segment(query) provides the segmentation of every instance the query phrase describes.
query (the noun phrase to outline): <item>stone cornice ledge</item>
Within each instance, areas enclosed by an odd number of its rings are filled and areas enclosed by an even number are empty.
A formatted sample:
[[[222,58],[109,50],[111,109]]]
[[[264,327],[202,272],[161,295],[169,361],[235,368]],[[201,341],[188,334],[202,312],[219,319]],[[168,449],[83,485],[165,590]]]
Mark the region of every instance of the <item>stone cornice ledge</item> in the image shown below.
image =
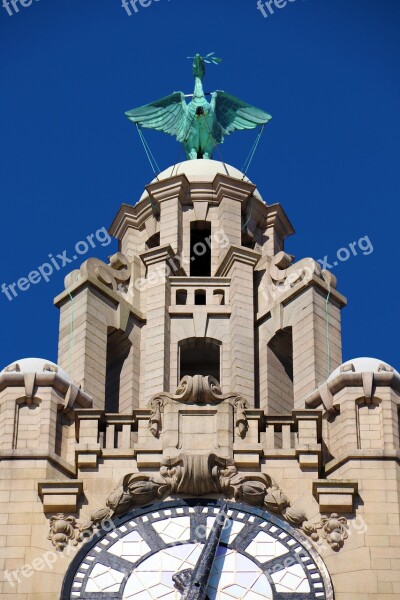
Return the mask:
[[[362,388],[366,398],[372,398],[376,387],[389,387],[400,393],[400,377],[395,371],[381,371],[379,372],[343,372],[339,374],[333,379],[322,384],[309,395],[305,400],[306,406],[313,409],[323,406],[328,413],[337,413],[340,405],[340,401],[335,403],[334,396],[344,389],[353,387]]]
[[[150,265],[156,264],[174,259],[175,253],[170,245],[161,246],[148,250],[140,255],[141,259],[147,268]]]
[[[255,185],[249,182],[221,174],[217,174],[213,182],[213,187],[215,194],[215,198],[219,204],[223,198],[227,198],[243,202],[248,198],[252,196],[257,189]]]
[[[268,230],[268,228],[273,227],[276,232],[284,239],[294,234],[295,231],[285,212],[279,203],[267,206],[268,210],[265,222],[265,226]]]
[[[132,305],[119,294],[115,292],[95,278],[87,275],[82,277],[67,289],[54,298],[53,304],[59,308],[65,302],[69,301],[73,293],[75,295],[86,287],[91,287],[103,293],[113,302],[117,305],[124,307],[125,310],[129,310],[130,313],[140,321],[145,321],[145,318],[142,312]]]
[[[254,268],[260,259],[261,258],[261,254],[250,249],[244,247],[236,246],[230,246],[217,269],[215,276],[227,277],[231,269],[235,262],[239,262],[250,265]]]
[[[153,182],[145,187],[146,190],[150,198],[158,203],[175,198],[182,200],[188,196],[190,191],[190,184],[185,174],[181,174],[164,180]]]
[[[79,409],[89,409],[92,405],[92,397],[85,392],[75,383],[67,381],[57,373],[52,372],[48,373],[9,372],[5,372],[0,375],[0,392],[10,387],[18,387],[25,388],[25,398],[28,403],[34,398],[38,397],[38,388],[51,388],[57,391],[56,402],[58,406],[58,410],[62,410],[66,414],[72,416],[75,411]],[[20,400],[19,396],[16,400]]]
[[[155,214],[159,214],[159,209],[158,205],[154,206],[154,202],[148,197],[135,205],[131,205],[123,203],[109,229],[109,234],[120,240],[129,228],[139,230],[148,218]]]
[[[61,469],[65,471],[68,475],[75,476],[76,474],[76,470],[74,466],[53,452],[47,453],[45,451],[39,450],[13,449],[15,450],[0,450],[0,461],[5,460],[47,460]]]
[[[374,449],[370,450],[364,449],[354,450],[350,452],[339,456],[329,462],[325,466],[325,474],[328,475],[334,473],[339,468],[348,462],[355,460],[361,461],[359,460],[393,461],[400,462],[400,450],[378,450]]]

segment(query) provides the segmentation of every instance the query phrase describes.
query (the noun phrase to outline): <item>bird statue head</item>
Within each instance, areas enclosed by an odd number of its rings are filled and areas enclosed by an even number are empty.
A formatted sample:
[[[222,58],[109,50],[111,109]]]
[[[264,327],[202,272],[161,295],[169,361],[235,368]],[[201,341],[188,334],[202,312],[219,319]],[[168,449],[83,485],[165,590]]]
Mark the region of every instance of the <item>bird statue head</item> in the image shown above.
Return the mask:
[[[193,57],[187,57],[193,60],[193,75],[198,78],[203,79],[205,75],[205,63],[210,64],[218,64],[223,60],[214,56],[215,52],[212,52],[203,57],[199,54],[197,54]]]

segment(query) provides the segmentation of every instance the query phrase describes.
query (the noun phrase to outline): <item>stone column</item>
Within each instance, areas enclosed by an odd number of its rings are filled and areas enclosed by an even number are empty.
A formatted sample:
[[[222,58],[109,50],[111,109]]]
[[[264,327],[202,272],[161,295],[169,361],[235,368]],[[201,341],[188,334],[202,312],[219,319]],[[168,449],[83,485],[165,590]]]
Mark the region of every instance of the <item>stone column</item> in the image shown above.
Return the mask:
[[[251,196],[256,188],[253,184],[222,175],[217,175],[214,180],[213,185],[213,190],[215,198],[218,203],[218,226],[219,230],[227,239],[230,245],[240,246],[242,234],[242,206],[247,199]],[[219,248],[219,261],[227,250],[224,248]]]
[[[246,248],[231,246],[228,250],[218,270],[217,275],[231,277],[230,298],[231,311],[230,328],[230,339],[231,389],[242,395],[254,406],[255,356],[254,320],[254,268],[259,259],[259,254]]]
[[[107,357],[107,330],[110,323],[110,311],[116,311],[117,305],[112,306],[111,302],[103,301],[89,286],[72,293],[72,299],[67,293],[60,307],[60,326],[58,363],[93,399],[93,407],[104,409],[105,397],[105,388]]]
[[[141,397],[141,405],[145,407],[153,395],[169,389],[170,369],[170,321],[169,308],[171,304],[171,288],[169,279],[166,275],[169,271],[168,262],[174,258],[174,252],[170,246],[163,246],[145,252],[141,257],[147,269],[146,279],[145,283],[147,300],[145,337],[141,369],[144,379],[143,393]]]
[[[304,408],[304,398],[321,383],[327,379],[330,373],[342,363],[340,304],[335,299],[335,295],[332,291],[327,305],[326,300],[328,293],[327,289],[325,293],[320,289],[311,287],[294,299],[288,306],[286,310],[290,310],[293,336],[293,372],[294,402],[295,408]],[[328,326],[327,323],[326,306],[328,311]],[[329,364],[329,351],[330,353],[330,367]]]
[[[180,175],[160,182],[153,183],[146,188],[149,195],[156,204],[160,206],[160,246],[170,245],[173,251],[180,255],[182,251],[182,202],[189,194],[189,183],[185,175]]]

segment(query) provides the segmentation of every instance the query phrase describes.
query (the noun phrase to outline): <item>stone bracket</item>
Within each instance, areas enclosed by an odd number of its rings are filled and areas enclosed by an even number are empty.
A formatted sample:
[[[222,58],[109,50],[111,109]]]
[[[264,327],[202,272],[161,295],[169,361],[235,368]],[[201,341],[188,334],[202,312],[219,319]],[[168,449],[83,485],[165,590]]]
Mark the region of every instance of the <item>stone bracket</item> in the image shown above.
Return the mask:
[[[322,450],[320,443],[314,447],[310,446],[303,446],[297,445],[295,451],[296,449],[296,455],[301,469],[314,469],[318,474],[321,462]]]
[[[330,512],[339,513],[350,513],[354,512],[355,498],[358,492],[358,483],[353,481],[343,480],[317,480],[313,482],[313,494],[319,505],[321,514]]]
[[[263,454],[263,448],[262,444],[254,444],[248,445],[240,442],[233,445],[233,454],[235,463],[238,468],[251,468],[260,469],[260,461]]]
[[[66,512],[73,513],[77,511],[78,498],[83,494],[83,482],[79,480],[70,481],[54,480],[49,480],[38,482],[38,492],[43,504],[43,509],[45,513],[49,513]]]

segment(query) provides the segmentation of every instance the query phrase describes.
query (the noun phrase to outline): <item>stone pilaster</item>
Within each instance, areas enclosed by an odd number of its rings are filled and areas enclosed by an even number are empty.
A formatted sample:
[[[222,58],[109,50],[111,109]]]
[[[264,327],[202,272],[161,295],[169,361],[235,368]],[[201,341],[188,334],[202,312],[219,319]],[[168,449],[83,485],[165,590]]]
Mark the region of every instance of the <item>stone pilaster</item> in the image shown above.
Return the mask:
[[[187,179],[183,174],[170,179],[150,184],[146,189],[151,199],[160,206],[160,246],[170,245],[172,249],[175,253],[181,254],[182,250],[182,203],[189,194],[189,183]]]
[[[218,270],[217,275],[231,278],[230,300],[231,308],[230,334],[231,338],[230,352],[231,376],[231,387],[238,393],[242,395],[254,406],[255,347],[254,328],[254,268],[259,258],[259,254],[246,248],[231,246],[227,252]]]
[[[146,406],[151,397],[155,394],[169,389],[170,371],[170,320],[169,309],[171,302],[171,287],[169,279],[165,274],[169,271],[171,262],[174,256],[174,252],[170,246],[163,246],[148,251],[140,255],[147,269],[145,284],[147,300],[145,337],[142,358],[142,368],[144,385],[141,400],[142,406]]]

